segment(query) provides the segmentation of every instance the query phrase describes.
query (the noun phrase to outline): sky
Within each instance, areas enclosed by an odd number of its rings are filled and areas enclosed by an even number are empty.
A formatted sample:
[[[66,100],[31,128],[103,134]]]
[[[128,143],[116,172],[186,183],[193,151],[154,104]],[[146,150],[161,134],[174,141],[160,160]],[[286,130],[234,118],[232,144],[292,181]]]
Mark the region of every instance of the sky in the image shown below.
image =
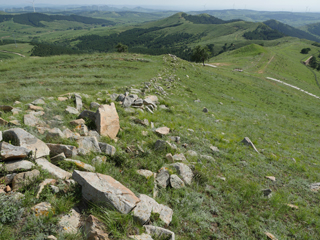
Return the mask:
[[[56,0],[34,0],[35,6],[44,4],[71,5],[94,5],[92,4],[113,6],[120,5],[126,5],[148,7],[153,7],[167,9],[171,8],[173,10],[205,10],[228,9],[245,9],[256,10],[275,11],[314,12],[320,12],[320,0],[310,0],[306,1],[298,0],[242,0],[241,1],[231,0],[216,1],[210,0],[162,0],[119,0],[115,1],[105,0]],[[11,5],[28,6],[32,0],[9,0],[11,1],[0,0],[0,8]]]

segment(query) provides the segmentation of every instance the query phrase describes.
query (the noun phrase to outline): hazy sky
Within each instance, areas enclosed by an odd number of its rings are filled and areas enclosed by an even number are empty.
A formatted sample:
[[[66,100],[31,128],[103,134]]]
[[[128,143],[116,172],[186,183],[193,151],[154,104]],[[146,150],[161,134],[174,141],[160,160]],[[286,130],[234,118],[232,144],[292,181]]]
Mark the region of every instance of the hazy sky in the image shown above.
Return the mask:
[[[170,5],[174,9],[179,10],[179,8],[184,9],[196,10],[233,9],[242,9],[283,11],[320,12],[320,0],[310,0],[306,1],[298,0],[243,0],[239,1],[231,0],[216,1],[210,0],[148,0],[117,0],[115,1],[107,0],[35,0],[35,7],[38,4],[53,4],[64,5],[69,4],[86,5],[99,4],[116,6],[114,5],[119,5],[150,6],[163,6],[167,9]],[[9,0],[11,1],[0,0],[0,7],[3,7],[7,5],[19,5],[23,6],[32,5],[27,2],[32,2],[32,0]]]

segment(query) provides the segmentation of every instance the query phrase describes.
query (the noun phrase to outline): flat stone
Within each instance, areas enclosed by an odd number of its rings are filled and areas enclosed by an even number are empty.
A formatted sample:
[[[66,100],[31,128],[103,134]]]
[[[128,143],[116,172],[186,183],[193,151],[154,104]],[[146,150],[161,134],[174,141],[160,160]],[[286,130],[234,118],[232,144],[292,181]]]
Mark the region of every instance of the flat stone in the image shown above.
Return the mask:
[[[71,209],[70,213],[66,214],[67,215],[62,216],[58,223],[58,225],[62,230],[62,232],[74,234],[77,233],[78,229],[78,227],[80,224],[80,218],[81,216],[76,209]]]
[[[75,170],[72,175],[73,179],[79,183],[82,187],[82,194],[85,199],[98,203],[104,203],[112,206],[120,212],[126,214],[130,212],[136,205],[141,200],[135,196],[133,192],[111,177],[110,176],[97,173],[85,172]]]
[[[157,104],[159,101],[158,97],[155,95],[148,95],[150,96],[146,96],[145,99],[146,101],[150,101],[154,103],[155,104]]]
[[[46,144],[21,128],[15,128],[3,132],[3,136],[4,140],[8,142],[9,142],[10,140],[13,145],[23,147],[28,149],[32,151],[32,154],[33,158],[38,158],[46,156],[48,156],[50,151]]]
[[[246,137],[242,140],[242,144],[243,143],[246,145],[251,146],[258,154],[259,152],[256,148],[254,144],[252,142],[248,137]]]
[[[79,114],[79,111],[75,108],[70,106],[66,106],[68,107],[65,109],[66,112],[70,114],[77,115]]]
[[[2,118],[0,118],[0,126],[4,126],[8,125],[8,121],[7,121]]]
[[[31,170],[31,169],[36,166],[31,162],[26,160],[16,160],[12,161],[6,162],[5,167],[5,171],[9,172],[22,171],[26,171]]]
[[[71,162],[75,164],[77,166],[83,170],[90,171],[94,172],[95,171],[95,167],[92,166],[88,164],[82,162],[78,160],[69,159],[65,159],[65,161]]]
[[[266,178],[272,181],[276,181],[276,178],[273,176],[266,176]]]
[[[79,146],[79,149],[82,149],[82,151],[81,153],[86,155],[92,151],[92,152],[96,152],[100,153],[101,152],[98,141],[97,140],[95,137],[82,137],[78,139],[77,138],[77,142]]]
[[[159,173],[156,175],[156,179],[155,179],[157,183],[157,185],[163,188],[166,188],[169,184],[170,175],[168,171],[164,168],[162,169],[161,169]]]
[[[50,158],[51,162],[57,162],[62,161],[66,159],[66,157],[64,153],[61,153],[55,156]]]
[[[148,234],[142,233],[144,234],[138,235],[130,235],[129,237],[130,239],[139,240],[153,240],[153,238]]]
[[[70,138],[76,138],[78,135],[78,133],[75,133],[70,130],[70,129],[67,128],[63,130],[63,135],[64,133],[65,138],[69,139]]]
[[[220,152],[220,150],[215,146],[210,146],[210,148],[214,154],[215,153]]]
[[[93,137],[97,137],[95,138],[99,141],[101,137],[100,138],[100,134],[96,131],[91,130],[88,132],[88,136]]]
[[[55,156],[59,154],[64,153],[67,158],[72,158],[76,156],[77,156],[77,148],[75,146],[69,145],[57,144],[47,143],[47,145],[50,150],[50,156]]]
[[[33,114],[28,114],[24,115],[24,123],[25,125],[33,127],[38,126],[44,126],[45,124],[44,122]]]
[[[37,170],[32,170],[32,171],[20,173],[15,175],[12,181],[12,189],[15,191],[22,187],[23,187],[32,183],[40,174],[41,173]]]
[[[182,178],[183,181],[188,185],[190,185],[192,181],[193,175],[193,173],[191,169],[186,165],[182,163],[173,163],[175,164],[170,164],[174,167],[175,167],[178,172],[178,173]]]
[[[132,104],[132,106],[142,106],[143,104],[143,100],[140,98],[136,99]]]
[[[39,198],[42,191],[46,185],[51,184],[55,184],[57,181],[54,179],[45,179],[44,181],[39,184],[38,189],[36,196],[37,200]]]
[[[68,172],[54,165],[47,160],[43,158],[40,158],[36,160],[37,165],[38,165],[43,169],[47,171],[51,174],[57,178],[62,179],[69,179],[71,177],[71,173]]]
[[[175,240],[175,233],[171,231],[160,227],[156,227],[151,225],[144,225],[145,228],[147,233],[155,237],[155,239],[162,239]]]
[[[28,108],[31,110],[36,111],[42,111],[45,109],[41,108],[43,107],[37,106],[30,104]]]
[[[148,179],[149,178],[153,176],[154,174],[152,171],[143,169],[139,169],[141,170],[137,170],[137,173],[142,176],[143,176]]]
[[[100,105],[95,115],[96,119],[95,123],[96,123],[98,133],[103,136],[107,136],[111,138],[111,139],[115,139],[120,129],[120,126],[119,117],[115,107],[115,106],[114,102],[109,105]]]
[[[92,215],[90,215],[86,220],[84,226],[84,233],[86,237],[87,240],[109,240],[108,235],[104,230],[106,229],[106,226],[98,219]]]
[[[172,188],[178,189],[184,187],[185,187],[185,185],[183,181],[175,174],[172,174],[170,177],[170,183]]]
[[[162,127],[158,128],[154,131],[160,135],[165,135],[169,134],[170,130],[170,128],[166,127]]]
[[[0,145],[0,160],[3,161],[14,160],[23,159],[30,155],[30,150],[26,148],[12,145],[6,142],[1,142]]]
[[[48,215],[52,208],[51,204],[47,202],[42,202],[38,204],[31,208],[32,211],[34,211],[36,216],[48,216]]]
[[[62,101],[67,101],[69,99],[66,97],[58,97],[58,101],[64,102]]]
[[[106,143],[103,143],[99,142],[99,146],[101,150],[101,152],[106,154],[110,156],[113,156],[116,152],[116,148],[113,146]]]

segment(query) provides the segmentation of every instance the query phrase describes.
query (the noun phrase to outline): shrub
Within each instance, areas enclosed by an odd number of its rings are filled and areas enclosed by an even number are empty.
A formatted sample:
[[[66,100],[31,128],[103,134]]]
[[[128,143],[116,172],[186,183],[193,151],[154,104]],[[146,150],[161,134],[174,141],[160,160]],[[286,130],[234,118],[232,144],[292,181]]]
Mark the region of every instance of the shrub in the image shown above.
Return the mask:
[[[21,200],[17,200],[15,195],[13,194],[8,195],[2,194],[0,196],[0,222],[4,224],[6,223],[10,223],[14,222],[19,219],[22,215],[24,211],[24,208],[21,207]]]

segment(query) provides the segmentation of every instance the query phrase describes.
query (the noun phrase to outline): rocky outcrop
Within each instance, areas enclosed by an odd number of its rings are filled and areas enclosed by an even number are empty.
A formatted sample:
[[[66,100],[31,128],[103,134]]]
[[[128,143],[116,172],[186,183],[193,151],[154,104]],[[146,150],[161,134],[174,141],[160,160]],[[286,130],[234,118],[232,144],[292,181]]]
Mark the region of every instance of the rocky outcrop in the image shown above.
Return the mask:
[[[134,193],[117,181],[110,176],[97,173],[85,172],[75,170],[72,175],[73,179],[79,183],[82,187],[82,196],[86,199],[98,203],[103,203],[107,205],[111,205],[120,212],[126,214],[130,212],[136,205],[141,200],[136,197]]]

